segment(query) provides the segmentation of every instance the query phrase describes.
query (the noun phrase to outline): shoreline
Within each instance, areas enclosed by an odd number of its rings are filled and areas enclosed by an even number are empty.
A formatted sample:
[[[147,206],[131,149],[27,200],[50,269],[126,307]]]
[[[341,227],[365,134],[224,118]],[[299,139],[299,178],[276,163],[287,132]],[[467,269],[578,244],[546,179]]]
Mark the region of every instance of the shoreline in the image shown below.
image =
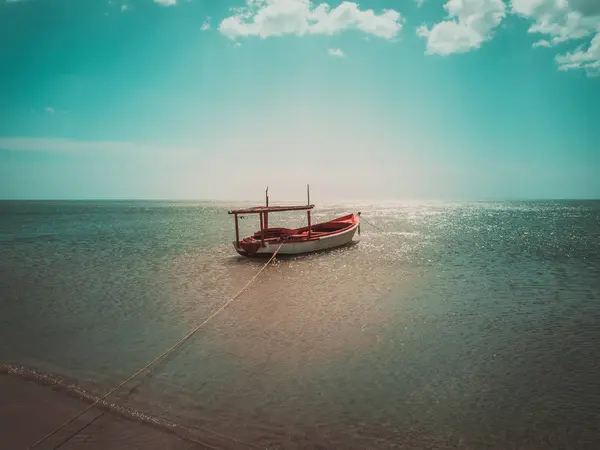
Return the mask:
[[[194,450],[236,448],[231,441],[203,436],[201,441],[188,430],[173,424],[168,424],[138,411],[132,411],[103,401],[82,415],[37,446],[40,450],[57,448],[68,449],[83,448],[92,450],[99,449],[171,449]],[[3,368],[0,374],[0,442],[6,443],[10,449],[27,448],[79,413],[92,403],[91,397],[85,397],[80,394],[43,375],[38,378],[31,372],[20,373]]]

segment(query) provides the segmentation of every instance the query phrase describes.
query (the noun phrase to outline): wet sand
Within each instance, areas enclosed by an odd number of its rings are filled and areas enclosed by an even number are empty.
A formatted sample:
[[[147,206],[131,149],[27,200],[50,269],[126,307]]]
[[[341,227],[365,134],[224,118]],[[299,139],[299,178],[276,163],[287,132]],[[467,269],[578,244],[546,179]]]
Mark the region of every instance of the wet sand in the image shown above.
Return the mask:
[[[50,385],[43,385],[8,374],[0,374],[0,440],[2,448],[8,450],[26,449],[44,436],[87,407],[90,403],[56,390]],[[202,443],[194,441],[175,430],[162,429],[144,422],[130,419],[101,407],[90,410],[36,447],[40,450],[53,449],[60,445],[60,449],[124,449],[165,449],[196,450],[216,448],[231,448],[211,442]],[[59,444],[91,421],[94,421],[62,445]]]

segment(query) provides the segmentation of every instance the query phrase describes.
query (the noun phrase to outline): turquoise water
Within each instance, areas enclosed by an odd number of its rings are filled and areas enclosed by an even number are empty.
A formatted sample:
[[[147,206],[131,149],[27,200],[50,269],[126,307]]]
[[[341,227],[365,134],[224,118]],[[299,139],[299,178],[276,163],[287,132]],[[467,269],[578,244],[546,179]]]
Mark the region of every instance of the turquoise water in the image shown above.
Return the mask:
[[[600,202],[545,202],[391,204],[381,205],[353,204],[317,207],[315,221],[361,210],[364,219],[357,245],[316,255],[279,260],[265,270],[244,294],[171,356],[113,397],[116,404],[179,424],[193,437],[219,436],[221,448],[446,448],[499,449],[598,448],[600,389]],[[264,262],[240,258],[232,248],[233,222],[226,210],[239,205],[183,202],[0,202],[0,363],[38,372],[61,382],[64,388],[99,396],[176,342],[246,284]],[[271,224],[301,225],[301,213],[272,216]],[[256,219],[242,220],[242,235],[255,231]]]

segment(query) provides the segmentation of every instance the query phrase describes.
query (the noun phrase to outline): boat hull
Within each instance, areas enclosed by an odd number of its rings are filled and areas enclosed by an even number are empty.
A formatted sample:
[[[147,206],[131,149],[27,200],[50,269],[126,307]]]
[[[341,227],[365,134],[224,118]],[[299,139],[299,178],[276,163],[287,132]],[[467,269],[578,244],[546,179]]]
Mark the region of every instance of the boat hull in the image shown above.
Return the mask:
[[[277,254],[286,255],[297,255],[318,252],[325,250],[341,247],[351,243],[356,232],[359,226],[359,221],[357,220],[353,225],[339,232],[333,233],[304,240],[292,241],[287,241],[282,244],[280,241],[266,241],[264,247],[260,247],[254,252],[250,254],[234,241],[233,244],[236,251],[243,256],[267,256],[271,255],[281,246]]]

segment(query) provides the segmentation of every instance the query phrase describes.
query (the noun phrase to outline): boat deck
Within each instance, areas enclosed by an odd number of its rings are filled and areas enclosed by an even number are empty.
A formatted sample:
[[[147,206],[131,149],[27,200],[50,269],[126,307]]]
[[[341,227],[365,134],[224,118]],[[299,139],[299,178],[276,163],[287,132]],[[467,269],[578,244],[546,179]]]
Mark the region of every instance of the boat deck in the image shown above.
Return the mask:
[[[331,221],[325,222],[319,224],[311,225],[309,234],[309,226],[294,229],[284,228],[267,228],[263,230],[265,242],[279,242],[282,237],[287,237],[290,241],[303,240],[310,238],[312,239],[330,235],[343,231],[353,226],[356,222],[355,215],[349,215]],[[257,231],[251,236],[245,239],[261,240],[262,236],[261,232]]]

